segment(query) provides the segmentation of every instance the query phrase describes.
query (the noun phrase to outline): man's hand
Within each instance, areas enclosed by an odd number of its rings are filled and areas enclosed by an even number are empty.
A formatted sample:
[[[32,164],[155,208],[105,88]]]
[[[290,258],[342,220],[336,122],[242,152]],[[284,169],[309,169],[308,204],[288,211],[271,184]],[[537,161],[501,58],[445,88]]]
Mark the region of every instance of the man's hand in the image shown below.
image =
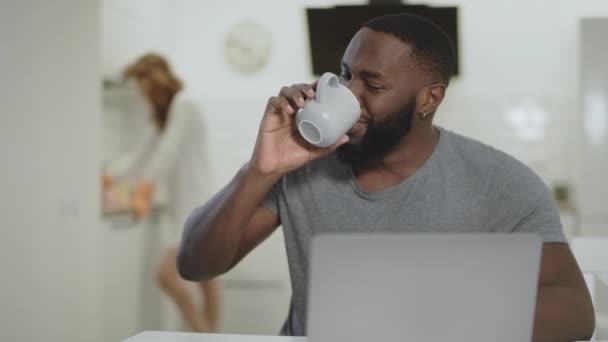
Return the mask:
[[[301,137],[295,125],[295,115],[299,109],[303,107],[306,100],[314,98],[315,92],[313,85],[303,84],[299,84],[289,87],[283,87],[278,96],[269,98],[260,126],[256,144],[250,164],[259,174],[279,176],[296,169],[322,156],[330,153],[349,140],[345,135],[333,146],[323,149],[309,144]]]

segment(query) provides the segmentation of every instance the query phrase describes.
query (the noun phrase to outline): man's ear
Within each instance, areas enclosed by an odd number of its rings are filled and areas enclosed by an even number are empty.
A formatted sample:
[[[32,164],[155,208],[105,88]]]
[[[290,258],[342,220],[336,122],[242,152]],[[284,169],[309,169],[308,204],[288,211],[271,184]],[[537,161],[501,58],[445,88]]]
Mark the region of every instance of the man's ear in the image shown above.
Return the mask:
[[[419,94],[418,103],[419,111],[422,113],[434,113],[443,100],[445,96],[445,92],[446,88],[445,84],[441,83],[436,83],[425,86]]]

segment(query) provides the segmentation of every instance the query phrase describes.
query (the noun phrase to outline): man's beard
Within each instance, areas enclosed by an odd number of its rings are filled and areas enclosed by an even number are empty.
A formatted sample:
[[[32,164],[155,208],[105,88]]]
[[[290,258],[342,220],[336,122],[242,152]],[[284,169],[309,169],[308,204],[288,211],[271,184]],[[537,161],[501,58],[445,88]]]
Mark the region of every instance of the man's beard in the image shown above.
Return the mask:
[[[338,159],[345,164],[356,170],[364,169],[376,165],[381,162],[386,155],[391,151],[410,130],[415,112],[416,102],[415,96],[412,96],[401,110],[389,116],[384,120],[380,122],[371,121],[368,125],[365,134],[359,143],[347,143],[339,147],[336,152]]]

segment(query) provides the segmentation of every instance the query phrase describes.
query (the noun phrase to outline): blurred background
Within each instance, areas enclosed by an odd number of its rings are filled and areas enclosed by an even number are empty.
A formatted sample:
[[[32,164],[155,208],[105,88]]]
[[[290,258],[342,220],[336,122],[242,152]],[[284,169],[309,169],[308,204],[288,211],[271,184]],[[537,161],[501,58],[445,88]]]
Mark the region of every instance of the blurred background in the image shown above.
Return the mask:
[[[284,85],[313,81],[321,68],[331,64],[333,54],[342,54],[339,17],[319,10],[343,6],[368,6],[370,1],[292,0],[59,0],[0,0],[0,110],[1,114],[0,221],[0,341],[117,341],[145,330],[188,330],[172,303],[157,286],[157,264],[175,234],[167,200],[151,200],[149,213],[137,221],[128,202],[134,185],[124,180],[104,188],[101,181],[108,167],[140,141],[150,120],[140,92],[122,77],[124,69],[146,53],[154,52],[165,57],[193,100],[203,121],[207,172],[201,180],[206,190],[200,204],[229,181],[251,154],[265,102]],[[406,3],[447,9],[442,17],[457,39],[459,67],[437,116],[437,124],[508,152],[532,167],[554,192],[568,239],[576,244],[575,251],[595,295],[597,312],[608,311],[608,286],[602,273],[608,272],[608,43],[608,0],[425,0]],[[290,284],[280,229],[221,281],[221,311],[219,333],[276,334],[287,314]],[[336,51],[314,50],[329,43]]]

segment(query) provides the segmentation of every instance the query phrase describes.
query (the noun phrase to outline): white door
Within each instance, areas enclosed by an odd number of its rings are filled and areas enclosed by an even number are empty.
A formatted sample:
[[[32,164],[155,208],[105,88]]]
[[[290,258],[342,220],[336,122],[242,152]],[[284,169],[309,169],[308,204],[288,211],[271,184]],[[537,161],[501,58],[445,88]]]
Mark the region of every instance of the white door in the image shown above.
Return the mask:
[[[0,156],[0,230],[0,270],[2,277],[0,288],[0,341],[99,341],[99,300],[97,258],[97,210],[99,181],[98,168],[98,122],[100,107],[99,78],[99,0],[59,1],[4,0],[0,6]]]
[[[582,127],[580,154],[580,189],[579,198],[581,218],[581,230],[594,226],[593,234],[598,234],[597,227],[605,226],[598,232],[608,234],[608,62],[608,40],[606,36],[608,29],[608,18],[583,19],[581,25],[581,90],[580,94],[582,110],[580,116]],[[583,234],[592,232],[581,231]]]

